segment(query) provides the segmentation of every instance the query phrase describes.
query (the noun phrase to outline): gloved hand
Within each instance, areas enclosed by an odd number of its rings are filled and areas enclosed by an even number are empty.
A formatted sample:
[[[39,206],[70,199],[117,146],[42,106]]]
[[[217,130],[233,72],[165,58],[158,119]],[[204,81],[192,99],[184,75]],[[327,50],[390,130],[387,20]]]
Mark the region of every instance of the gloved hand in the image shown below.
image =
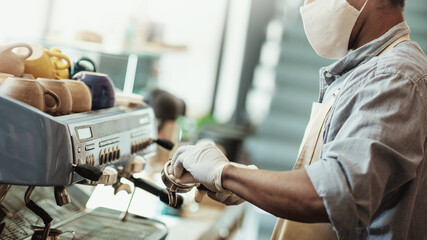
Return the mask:
[[[208,189],[209,191],[197,189],[195,197],[196,202],[200,202],[206,193],[213,199],[228,205],[233,205],[242,203],[244,200],[239,197],[235,194],[222,188],[221,178],[222,170],[226,165],[231,164],[237,167],[254,169],[258,169],[255,165],[248,166],[235,163],[230,163],[223,153],[215,146],[213,142],[208,142],[204,141],[204,142],[191,146],[184,146],[179,148],[171,160],[171,164],[172,168],[170,174],[174,175],[177,182],[186,183],[200,183]]]
[[[171,160],[172,173],[176,178],[177,181],[183,183],[200,183],[213,192],[219,192],[223,191],[221,183],[221,176],[224,166],[230,163],[223,153],[211,142],[204,142],[194,145],[183,146],[178,149]]]

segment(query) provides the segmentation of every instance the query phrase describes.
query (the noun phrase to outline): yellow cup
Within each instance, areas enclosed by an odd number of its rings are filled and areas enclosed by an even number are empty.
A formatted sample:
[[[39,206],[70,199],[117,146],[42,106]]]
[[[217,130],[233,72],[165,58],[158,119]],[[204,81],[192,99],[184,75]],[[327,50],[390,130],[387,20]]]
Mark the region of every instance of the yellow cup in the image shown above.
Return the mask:
[[[61,70],[68,69],[70,65],[70,59],[65,55],[56,51],[48,50],[37,44],[31,44],[33,51],[31,56],[25,60],[25,69],[24,73],[28,74],[32,74],[36,78],[50,78],[61,79],[57,71]],[[53,57],[59,58],[61,62],[58,64],[55,64]],[[66,62],[62,62],[63,60]]]
[[[70,78],[69,69],[68,69],[70,66],[70,62],[68,59],[68,63],[66,59],[54,56],[53,55],[52,59],[56,69],[56,73],[58,78],[61,79],[68,79]],[[48,51],[51,52],[62,54],[61,50],[57,48],[52,48]]]

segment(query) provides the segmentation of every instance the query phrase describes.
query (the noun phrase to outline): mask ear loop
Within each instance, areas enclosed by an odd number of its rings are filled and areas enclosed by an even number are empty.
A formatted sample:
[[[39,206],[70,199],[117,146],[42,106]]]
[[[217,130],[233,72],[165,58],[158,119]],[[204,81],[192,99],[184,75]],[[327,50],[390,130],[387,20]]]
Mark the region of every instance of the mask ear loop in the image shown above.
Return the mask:
[[[360,13],[363,11],[368,2],[368,0],[366,0],[360,11]]]

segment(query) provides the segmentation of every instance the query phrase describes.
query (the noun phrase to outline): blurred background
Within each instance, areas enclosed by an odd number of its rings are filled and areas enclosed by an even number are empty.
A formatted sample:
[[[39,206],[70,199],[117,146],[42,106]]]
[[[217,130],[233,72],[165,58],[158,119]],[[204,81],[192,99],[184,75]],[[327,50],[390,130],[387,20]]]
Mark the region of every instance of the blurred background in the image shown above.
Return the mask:
[[[38,42],[47,48],[58,47],[73,60],[85,56],[95,61],[99,71],[109,75],[118,89],[144,95],[157,88],[165,90],[185,101],[187,113],[178,120],[182,141],[192,141],[202,135],[211,136],[205,127],[215,124],[244,133],[239,135],[239,155],[263,169],[287,170],[292,168],[308,118],[312,102],[318,99],[318,68],[332,63],[315,55],[305,36],[299,12],[303,0],[120,0],[37,0],[0,0],[2,12],[0,16],[0,43],[5,44],[19,41],[31,43]],[[427,3],[423,0],[407,0],[405,15],[412,32],[411,37],[427,52]],[[242,229],[247,234],[239,239],[269,239],[276,218],[254,207],[250,207]],[[216,131],[220,135],[229,135],[230,131],[223,133]]]

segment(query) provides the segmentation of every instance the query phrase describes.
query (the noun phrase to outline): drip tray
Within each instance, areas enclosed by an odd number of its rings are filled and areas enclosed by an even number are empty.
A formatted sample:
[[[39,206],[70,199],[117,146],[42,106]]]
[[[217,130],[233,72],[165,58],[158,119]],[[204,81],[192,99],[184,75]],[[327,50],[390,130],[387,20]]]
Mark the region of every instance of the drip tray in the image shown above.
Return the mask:
[[[71,232],[75,232],[75,239],[84,240],[134,239],[161,240],[166,238],[168,231],[166,226],[162,223],[158,221],[140,216],[129,214],[127,222],[121,222],[123,212],[105,208],[88,209],[84,207],[90,197],[76,185],[66,187],[71,197],[71,203],[60,207],[56,205],[53,195],[53,187],[36,187],[31,195],[31,199],[38,205],[48,212],[53,219],[51,229],[56,229],[64,233],[59,236],[61,240],[66,239],[73,239]],[[24,197],[27,187],[23,186],[12,186],[2,203],[2,207],[8,210],[11,214],[3,219],[2,223],[6,226],[0,234],[0,240],[16,240],[31,239],[34,232],[32,226],[44,226],[40,218],[38,217],[25,206]]]
[[[129,215],[128,222],[122,222],[120,217],[122,213],[114,210],[102,208],[97,208],[91,212],[84,214],[69,222],[52,227],[58,229],[59,229],[63,232],[74,232],[76,239],[110,240],[123,239],[143,239],[152,240],[165,239],[167,232],[166,226],[162,223],[149,219],[133,215]],[[60,235],[60,239],[72,240],[72,234],[65,234]]]

